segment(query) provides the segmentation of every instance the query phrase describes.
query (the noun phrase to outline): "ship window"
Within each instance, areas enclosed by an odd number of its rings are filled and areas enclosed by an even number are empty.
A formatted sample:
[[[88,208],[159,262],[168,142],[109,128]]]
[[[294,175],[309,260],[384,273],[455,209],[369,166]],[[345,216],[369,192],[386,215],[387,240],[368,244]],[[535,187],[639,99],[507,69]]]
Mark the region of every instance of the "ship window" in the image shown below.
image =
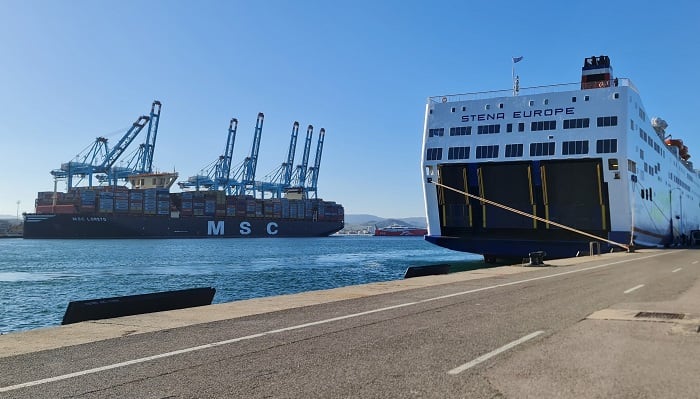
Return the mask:
[[[505,157],[522,157],[523,155],[523,151],[524,145],[522,144],[507,144],[505,148]]]
[[[642,189],[640,191],[641,198],[644,199],[645,199],[645,191],[646,190]]]
[[[618,158],[611,158],[609,159],[608,160],[608,169],[611,170],[618,170],[619,168]]]
[[[648,187],[648,196],[649,200],[653,201],[653,194],[651,186],[649,189]]]
[[[470,147],[450,147],[448,150],[448,160],[463,159],[469,159]]]
[[[577,99],[575,96],[571,98],[571,102],[574,103],[575,103]]]
[[[477,127],[477,134],[491,134],[500,133],[500,124],[495,124],[493,125],[481,125]]]
[[[512,123],[508,123],[507,126],[507,130],[505,130],[509,133],[513,132],[512,131],[512,127],[513,129]]]
[[[539,143],[530,143],[530,156],[545,156],[554,155],[555,143],[551,142],[543,142]]]
[[[543,105],[547,105],[549,104],[549,100],[548,99],[544,99],[543,101]]]
[[[429,129],[429,137],[445,136],[444,135],[444,128],[436,128],[432,129]]]
[[[432,114],[433,112],[433,111],[431,108],[429,111],[429,114]]]
[[[518,124],[518,130],[519,132],[523,132],[525,129],[525,124],[521,122],[521,123]]]
[[[152,184],[155,185],[156,185],[156,178],[153,178],[152,180]]]
[[[606,116],[604,117],[598,117],[597,120],[597,125],[598,127],[617,126],[617,116]]]
[[[630,126],[631,130],[635,130],[634,120],[631,119],[630,122]]]
[[[498,105],[499,109],[503,109],[504,105],[503,103],[499,103]]]
[[[454,136],[471,135],[472,126],[462,126],[460,127],[451,127],[450,130],[449,134],[450,136]]]
[[[647,141],[647,134],[643,129],[639,128],[640,138],[641,138],[645,141]]]
[[[644,152],[641,148],[639,151],[640,153],[640,159],[644,160]]]
[[[428,148],[427,150],[426,159],[427,161],[440,160],[442,159],[442,148]]]
[[[597,140],[596,145],[596,153],[617,153],[617,139],[600,139],[602,140]]]
[[[632,160],[628,160],[628,170],[632,173],[637,173],[636,168],[636,163]]]
[[[549,121],[544,121],[532,122],[531,125],[531,131],[552,130],[556,129],[556,120],[553,120]]]
[[[497,158],[498,156],[498,145],[488,145],[486,146],[477,146],[476,149],[476,158],[478,159],[489,158]]]
[[[562,143],[562,155],[586,154],[588,154],[589,150],[588,141],[584,140],[585,141],[566,141]]]
[[[577,119],[572,119],[564,120],[563,123],[563,128],[566,129],[584,128],[588,128],[589,126],[589,118],[581,118]]]
[[[614,99],[619,99],[619,93],[614,93],[613,96]]]
[[[465,110],[466,112],[466,108],[464,105],[462,108],[463,113]]]
[[[490,108],[490,104],[486,104],[485,106],[485,110],[489,110]]]
[[[532,100],[531,99],[528,103],[529,106],[533,106],[534,105],[534,101]]]
[[[584,101],[589,101],[589,96],[587,95],[585,96],[584,97]]]
[[[454,113],[456,110],[455,106],[454,108],[453,106],[451,109],[451,113],[452,111]]]

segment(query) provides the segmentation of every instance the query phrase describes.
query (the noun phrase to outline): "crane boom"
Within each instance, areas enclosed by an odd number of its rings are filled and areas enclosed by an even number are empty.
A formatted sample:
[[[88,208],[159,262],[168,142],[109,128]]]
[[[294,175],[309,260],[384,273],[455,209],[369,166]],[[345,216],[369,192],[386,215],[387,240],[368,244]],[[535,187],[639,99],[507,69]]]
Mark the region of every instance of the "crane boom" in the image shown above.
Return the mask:
[[[161,105],[160,101],[155,100],[152,105],[146,139],[143,150],[141,162],[137,167],[140,167],[140,171],[144,173],[152,173],[152,164],[158,129],[160,115]]]
[[[312,141],[313,131],[313,125],[308,125],[304,149],[302,157],[302,161],[300,165],[297,165],[295,173],[295,185],[299,187],[305,187],[307,167],[309,158]]]
[[[315,156],[314,166],[309,168],[309,178],[308,191],[313,191],[315,196],[317,189],[317,184],[320,167],[321,159],[323,148],[325,133],[325,129],[321,128],[319,135]]]
[[[224,189],[228,187],[230,178],[231,166],[238,122],[237,118],[232,118],[229,127],[226,147],[224,155],[220,159],[220,163],[217,164],[216,179],[218,186]]]
[[[290,143],[287,160],[284,171],[284,175],[282,183],[285,186],[289,186],[291,182],[293,171],[293,165],[295,154],[299,127],[299,123],[295,121],[293,127]]]
[[[145,124],[151,119],[147,116],[140,116],[137,120],[127,132],[120,140],[115,147],[112,148],[103,161],[94,171],[97,173],[108,173],[109,170],[124,152],[128,146],[145,126]]]
[[[246,159],[246,163],[244,176],[241,182],[244,187],[254,185],[255,176],[260,143],[261,139],[262,127],[263,129],[264,114],[260,112],[257,118],[253,142],[250,157]]]

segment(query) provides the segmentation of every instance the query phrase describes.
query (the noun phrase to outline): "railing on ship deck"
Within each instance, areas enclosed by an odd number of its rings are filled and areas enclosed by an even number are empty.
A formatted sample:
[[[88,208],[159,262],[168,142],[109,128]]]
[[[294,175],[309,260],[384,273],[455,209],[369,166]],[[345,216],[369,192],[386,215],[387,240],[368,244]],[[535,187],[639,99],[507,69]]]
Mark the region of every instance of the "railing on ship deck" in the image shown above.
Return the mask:
[[[635,92],[639,92],[636,87],[629,78],[617,78],[612,80],[599,82],[589,82],[582,85],[580,82],[565,83],[549,85],[520,88],[517,96],[568,91],[583,89],[590,89],[621,86],[631,87]],[[505,89],[503,90],[488,91],[436,96],[432,96],[428,98],[428,103],[441,103],[483,99],[502,97],[513,96],[513,89]]]

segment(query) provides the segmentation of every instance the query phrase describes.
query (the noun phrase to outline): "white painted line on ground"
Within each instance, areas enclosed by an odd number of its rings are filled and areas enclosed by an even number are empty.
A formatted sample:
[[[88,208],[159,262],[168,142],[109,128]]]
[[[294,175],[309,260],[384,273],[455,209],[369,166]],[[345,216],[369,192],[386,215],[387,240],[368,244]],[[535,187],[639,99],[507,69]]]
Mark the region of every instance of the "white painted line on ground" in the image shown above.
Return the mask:
[[[655,254],[638,258],[628,259],[590,267],[521,280],[479,288],[461,292],[390,306],[313,322],[272,330],[251,335],[202,345],[131,360],[95,368],[19,384],[4,387],[0,387],[0,392],[7,392],[19,389],[68,379],[132,365],[220,346],[261,337],[269,335],[333,322],[367,315],[400,308],[414,305],[498,288],[557,277],[607,267],[618,264],[634,261],[639,261],[659,256],[674,253],[672,252],[660,252]]]
[[[624,291],[624,294],[627,294],[632,292],[640,288],[644,287],[644,284],[641,284]]]
[[[697,260],[695,261],[694,261],[690,264],[696,264],[700,261]]]
[[[682,270],[682,268],[678,268],[674,270],[673,269],[672,273],[675,273]]]
[[[471,361],[453,369],[447,372],[451,375],[456,375],[491,358],[501,353],[514,347],[538,336],[544,333],[544,331],[536,331],[517,340],[503,346],[493,351],[479,357]]]

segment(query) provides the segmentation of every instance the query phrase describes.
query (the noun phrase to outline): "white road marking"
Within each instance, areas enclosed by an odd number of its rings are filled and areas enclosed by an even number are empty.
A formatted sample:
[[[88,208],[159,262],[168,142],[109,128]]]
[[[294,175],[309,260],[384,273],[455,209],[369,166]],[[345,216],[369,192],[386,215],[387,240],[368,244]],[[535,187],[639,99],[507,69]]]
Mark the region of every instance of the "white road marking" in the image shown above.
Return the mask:
[[[624,294],[627,294],[632,292],[640,288],[644,287],[644,284],[641,284],[624,291]]]
[[[337,317],[288,327],[245,336],[164,353],[99,367],[57,376],[4,387],[0,387],[0,392],[7,392],[19,389],[68,379],[132,365],[220,346],[270,335],[338,321],[400,308],[469,294],[499,288],[572,274],[607,267],[618,264],[643,260],[672,253],[673,252],[662,252],[644,257],[623,260],[576,270],[572,270],[564,272],[505,283],[470,290],[396,305]]]
[[[695,261],[694,261],[690,264],[696,264],[700,261],[697,260]]]
[[[493,351],[479,357],[471,361],[453,369],[447,372],[448,374],[455,375],[460,373],[489,359],[501,353],[514,347],[538,336],[544,333],[544,331],[536,331],[517,340],[503,346]]]
[[[675,273],[682,270],[682,268],[678,268],[674,270],[673,269],[672,273]]]

